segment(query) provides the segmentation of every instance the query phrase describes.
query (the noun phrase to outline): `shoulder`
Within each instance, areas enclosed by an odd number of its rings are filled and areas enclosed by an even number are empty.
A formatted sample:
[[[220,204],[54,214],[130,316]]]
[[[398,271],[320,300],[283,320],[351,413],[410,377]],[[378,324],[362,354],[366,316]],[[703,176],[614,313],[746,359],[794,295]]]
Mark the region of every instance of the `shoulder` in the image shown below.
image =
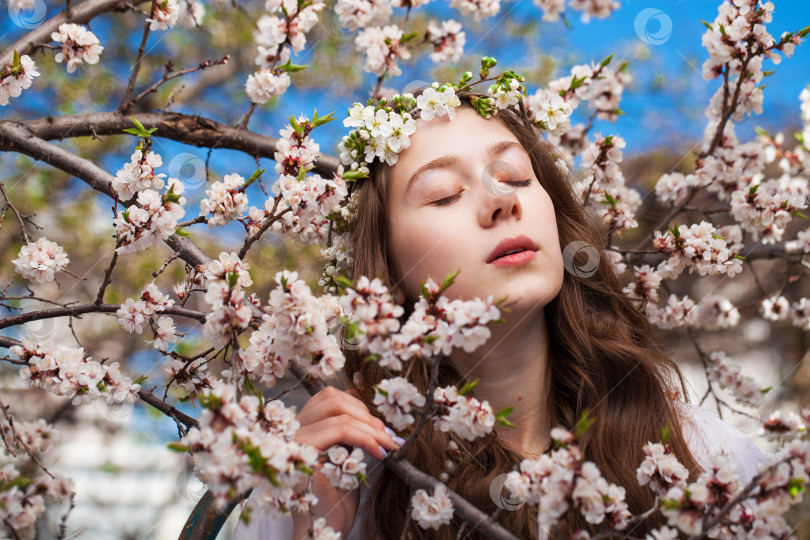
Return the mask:
[[[738,466],[740,474],[740,484],[744,486],[756,473],[756,466],[765,457],[752,440],[734,426],[720,418],[715,414],[699,406],[679,401],[675,401],[681,416],[684,436],[691,452],[700,465],[705,468],[709,466],[709,455],[725,454]]]

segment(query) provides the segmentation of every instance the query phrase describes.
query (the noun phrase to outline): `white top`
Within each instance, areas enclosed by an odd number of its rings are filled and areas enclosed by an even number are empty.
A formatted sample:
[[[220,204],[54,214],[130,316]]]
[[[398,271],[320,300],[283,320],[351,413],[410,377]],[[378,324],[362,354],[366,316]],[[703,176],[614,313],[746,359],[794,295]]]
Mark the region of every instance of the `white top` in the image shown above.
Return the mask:
[[[682,407],[684,436],[693,455],[701,466],[705,468],[709,466],[709,455],[724,453],[739,467],[739,481],[741,486],[746,485],[756,473],[756,465],[765,455],[738,429],[707,410],[695,405],[678,402]],[[253,512],[250,525],[246,525],[240,521],[230,540],[288,540],[292,538],[293,522],[291,514],[277,516]],[[361,483],[359,510],[353,526],[346,540],[361,540],[362,511],[370,506],[365,503],[370,489]],[[366,453],[367,472],[370,485],[383,468],[380,462]],[[255,500],[251,494],[246,504],[252,504]]]

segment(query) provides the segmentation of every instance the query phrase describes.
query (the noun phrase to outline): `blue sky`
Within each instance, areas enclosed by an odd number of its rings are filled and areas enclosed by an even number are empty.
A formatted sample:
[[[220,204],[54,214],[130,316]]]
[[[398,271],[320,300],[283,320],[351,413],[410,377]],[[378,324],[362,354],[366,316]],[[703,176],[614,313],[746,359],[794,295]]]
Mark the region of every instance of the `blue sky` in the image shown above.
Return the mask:
[[[519,70],[526,65],[526,49],[547,53],[560,60],[557,76],[566,75],[574,64],[600,60],[613,53],[615,63],[628,59],[634,82],[626,91],[621,106],[627,114],[614,123],[598,122],[595,129],[603,134],[619,134],[627,140],[626,155],[664,147],[682,147],[701,138],[705,124],[704,109],[720,80],[706,81],[701,74],[701,66],[707,55],[700,42],[705,29],[700,20],[713,21],[719,2],[706,0],[679,0],[659,1],[621,0],[621,6],[611,17],[582,23],[579,12],[568,10],[569,29],[561,22],[540,24],[538,34],[519,39],[501,35],[505,19],[520,20],[540,17],[540,10],[529,0],[503,1],[500,13],[477,24],[441,0],[433,0],[423,9],[439,19],[454,18],[461,21],[467,34],[466,52],[477,56],[490,55],[500,59],[499,67]],[[798,124],[798,94],[810,81],[810,52],[806,43],[798,47],[794,56],[777,66],[774,75],[766,78],[764,114],[746,120],[739,126],[738,134],[744,139],[753,136],[755,125],[774,131]],[[296,89],[293,73],[293,85],[276,108],[262,107],[253,115],[251,129],[275,137],[293,113],[311,115],[315,106],[322,114],[337,110],[337,120],[315,132],[314,136],[324,152],[334,153],[336,143],[345,132],[341,120],[352,101],[325,89],[303,91]],[[250,104],[241,87],[249,73],[243,73],[223,93],[215,90],[203,95],[204,102],[179,108],[184,112],[206,115],[227,123],[234,123]],[[799,29],[810,24],[810,3],[805,0],[778,0],[769,31],[777,38],[782,31]],[[213,167],[238,167],[245,177],[254,169],[254,160],[238,152],[217,149],[212,158]],[[424,57],[416,63],[403,63],[403,75],[384,84],[399,89],[410,81],[426,79],[426,71],[434,65]],[[170,155],[188,151],[204,157],[204,151],[164,140],[156,140],[156,150]],[[0,40],[6,44],[20,36],[23,31],[12,23],[10,14],[0,25]],[[45,109],[55,96],[45,87],[40,94],[29,90],[24,98]],[[102,18],[92,24],[104,44],[114,39]],[[377,79],[373,74],[365,74],[365,84],[354,99],[363,100]],[[109,156],[106,166],[113,171],[121,165],[122,156]],[[293,62],[306,63],[312,58],[308,49],[293,57]],[[645,30],[661,44],[645,45],[640,35]],[[137,27],[126,39],[136,47],[142,31]],[[148,46],[163,49],[159,33],[153,33]],[[182,54],[178,62],[194,63],[194,51]],[[99,66],[83,66],[73,76],[89,73]],[[649,12],[658,9],[658,16],[641,25]],[[120,76],[126,77],[130,67],[123,63]],[[121,97],[116,96],[106,107],[111,109]],[[537,82],[527,81],[531,92],[537,88]],[[394,20],[399,21],[403,12],[397,8]],[[764,69],[773,69],[772,62],[765,60]],[[47,17],[56,9],[48,3]],[[462,66],[476,72],[476,65]],[[234,171],[217,171],[220,176]],[[269,160],[263,166],[273,166]]]

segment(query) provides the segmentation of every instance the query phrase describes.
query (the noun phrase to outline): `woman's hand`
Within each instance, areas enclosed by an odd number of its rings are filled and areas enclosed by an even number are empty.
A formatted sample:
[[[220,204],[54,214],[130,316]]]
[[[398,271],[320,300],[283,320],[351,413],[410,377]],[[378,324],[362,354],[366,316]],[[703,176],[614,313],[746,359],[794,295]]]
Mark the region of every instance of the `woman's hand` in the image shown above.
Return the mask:
[[[312,397],[302,408],[296,416],[300,424],[295,436],[296,442],[309,444],[322,452],[339,443],[360,448],[377,459],[383,459],[384,454],[380,447],[390,451],[399,447],[385,429],[384,422],[370,414],[368,407],[359,399],[360,393],[356,390],[341,391],[328,385]],[[346,538],[352,527],[358,510],[360,495],[359,487],[349,491],[334,487],[321,472],[322,465],[318,463],[313,474],[311,490],[319,500],[310,513],[292,512],[294,524],[294,539],[304,538],[314,519],[324,517],[328,526]]]

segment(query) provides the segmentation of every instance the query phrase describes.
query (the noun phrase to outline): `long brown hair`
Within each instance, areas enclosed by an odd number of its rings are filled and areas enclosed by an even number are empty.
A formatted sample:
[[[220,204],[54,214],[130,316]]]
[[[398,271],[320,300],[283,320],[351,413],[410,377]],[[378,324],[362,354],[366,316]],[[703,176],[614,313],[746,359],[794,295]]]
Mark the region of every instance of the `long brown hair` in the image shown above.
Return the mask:
[[[648,486],[638,486],[636,470],[643,458],[642,447],[646,441],[660,442],[662,426],[671,425],[670,447],[695,478],[701,470],[685,442],[671,391],[676,387],[686,396],[683,377],[676,363],[662,353],[654,339],[653,329],[645,315],[627,298],[605,255],[605,231],[598,219],[586,211],[557,165],[553,146],[541,139],[535,127],[525,124],[517,111],[510,108],[498,112],[491,121],[502,121],[529,153],[534,172],[554,204],[561,249],[573,241],[584,241],[598,251],[600,261],[595,273],[585,279],[566,271],[560,293],[546,305],[551,393],[546,401],[552,423],[573,430],[585,410],[594,421],[581,442],[585,458],[596,463],[608,481],[625,487],[627,504],[634,515],[653,506],[655,498]],[[516,469],[524,457],[494,433],[469,443],[451,434],[427,427],[408,449],[407,458],[424,471],[440,479],[448,460],[454,461],[454,470],[444,482],[487,514],[497,510],[488,490],[496,477]],[[354,276],[378,277],[391,289],[402,278],[392,258],[387,206],[389,165],[375,161],[370,168],[370,176],[352,186],[359,196],[357,217],[348,228],[353,240]],[[371,487],[362,525],[363,538],[401,538],[411,495],[408,486],[386,468]],[[346,350],[345,387],[356,388],[373,414],[385,420],[373,404],[374,388],[382,379],[398,375],[406,376],[423,394],[429,389],[430,368],[422,358],[406,362],[403,373],[395,373],[372,362],[364,362],[360,351]],[[538,538],[537,505],[524,505],[515,511],[500,511],[497,520],[521,539]],[[412,520],[408,526],[410,538],[453,539],[462,522],[456,517],[450,525],[424,532]],[[468,382],[443,356],[438,384],[461,386]],[[662,521],[654,516],[634,527],[631,535],[642,536]],[[565,528],[572,532],[579,528],[594,531],[580,516],[571,516]],[[463,538],[483,539],[481,532],[467,528]],[[406,299],[402,322],[411,314],[413,299]],[[471,107],[469,94],[459,93],[463,107]],[[455,453],[447,451],[451,439],[459,447]],[[354,384],[356,373],[361,384]]]

